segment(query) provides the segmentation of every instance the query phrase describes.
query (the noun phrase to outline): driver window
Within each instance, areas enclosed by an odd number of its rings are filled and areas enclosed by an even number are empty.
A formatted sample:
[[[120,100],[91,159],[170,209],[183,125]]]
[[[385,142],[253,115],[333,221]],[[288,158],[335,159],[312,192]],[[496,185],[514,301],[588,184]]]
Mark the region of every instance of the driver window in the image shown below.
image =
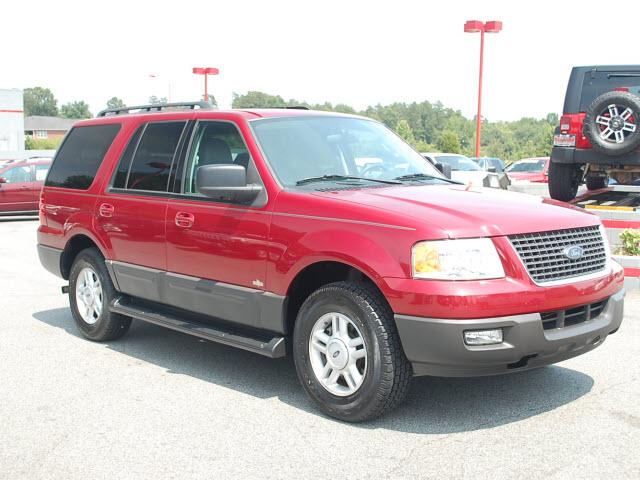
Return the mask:
[[[19,166],[11,169],[1,175],[6,179],[7,183],[21,183],[30,182],[31,180],[30,166]]]
[[[226,122],[212,122],[200,122],[197,128],[187,162],[183,193],[193,195],[202,196],[196,189],[195,183],[197,169],[202,166],[217,164],[231,164],[240,165],[249,170],[251,157],[239,131],[234,124]]]

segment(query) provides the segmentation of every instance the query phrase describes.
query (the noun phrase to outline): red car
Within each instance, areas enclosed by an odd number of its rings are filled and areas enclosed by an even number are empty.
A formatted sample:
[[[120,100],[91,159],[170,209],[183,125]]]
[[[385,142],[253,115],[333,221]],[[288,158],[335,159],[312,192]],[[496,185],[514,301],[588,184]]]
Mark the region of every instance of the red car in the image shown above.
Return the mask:
[[[40,193],[52,161],[50,158],[34,158],[26,160],[11,162],[0,166],[0,215],[14,215],[37,214]]]
[[[526,181],[533,182],[548,183],[548,173],[550,158],[548,157],[539,157],[535,158],[528,158],[517,161],[505,169],[506,173],[512,181]]]
[[[218,111],[203,103],[144,106],[107,110],[94,119],[79,122],[69,133],[57,153],[42,194],[38,249],[43,267],[67,280],[71,312],[81,333],[93,341],[112,341],[125,334],[133,318],[274,358],[292,354],[301,384],[322,412],[352,422],[373,419],[404,400],[413,375],[468,376],[518,372],[571,358],[595,348],[619,328],[623,317],[623,270],[611,258],[600,219],[579,209],[537,197],[459,184],[444,177],[438,170],[381,123],[358,116],[293,109]]]

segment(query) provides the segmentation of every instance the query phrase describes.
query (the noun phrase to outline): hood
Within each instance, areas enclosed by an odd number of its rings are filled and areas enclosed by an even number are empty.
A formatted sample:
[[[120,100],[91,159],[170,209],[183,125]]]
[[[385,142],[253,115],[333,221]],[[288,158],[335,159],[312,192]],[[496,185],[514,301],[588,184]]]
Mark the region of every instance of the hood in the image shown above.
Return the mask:
[[[465,238],[487,236],[498,236],[582,227],[599,224],[598,218],[582,209],[560,202],[536,196],[495,189],[457,185],[410,186],[374,188],[325,192],[314,192],[315,195],[342,202],[348,202],[371,207],[379,213],[383,211],[388,214],[388,222],[414,227],[427,239],[448,238]]]
[[[484,178],[488,175],[488,171],[461,171],[457,170],[451,172],[451,179],[457,181],[467,184],[471,183],[473,187],[474,186],[482,186]]]
[[[537,179],[544,178],[544,176],[543,172],[507,172],[508,177],[514,179],[518,180],[522,180]]]

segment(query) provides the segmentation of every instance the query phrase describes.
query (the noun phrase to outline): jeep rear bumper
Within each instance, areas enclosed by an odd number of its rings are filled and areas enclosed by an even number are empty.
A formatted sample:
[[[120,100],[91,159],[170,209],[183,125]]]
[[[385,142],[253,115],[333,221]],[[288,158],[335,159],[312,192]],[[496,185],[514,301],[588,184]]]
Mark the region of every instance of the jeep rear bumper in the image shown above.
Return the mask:
[[[597,152],[591,149],[578,149],[571,147],[553,147],[551,157],[551,161],[556,163],[573,164],[587,164],[614,165],[635,165],[640,166],[640,153],[636,152],[620,156],[608,156]]]
[[[441,319],[394,315],[404,350],[413,367],[415,376],[426,375],[451,377],[492,375],[526,370],[562,361],[589,351],[602,344],[606,337],[618,329],[623,319],[624,289],[610,296],[602,313],[594,318],[575,325],[544,331],[540,313],[468,320]],[[495,345],[469,346],[465,344],[463,331],[470,330],[495,329],[503,328],[503,343]]]

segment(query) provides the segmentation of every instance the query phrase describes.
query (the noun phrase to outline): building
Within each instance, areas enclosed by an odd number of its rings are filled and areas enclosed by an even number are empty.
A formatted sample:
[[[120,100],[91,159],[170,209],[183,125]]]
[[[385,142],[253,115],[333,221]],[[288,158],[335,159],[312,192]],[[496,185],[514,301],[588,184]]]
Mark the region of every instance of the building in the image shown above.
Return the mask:
[[[48,116],[27,116],[24,120],[24,130],[25,134],[29,135],[36,139],[61,139],[71,128],[78,120],[76,119],[70,119]]]
[[[23,155],[24,149],[24,128],[23,105],[23,94],[21,90],[17,89],[0,89],[0,159],[5,159],[16,158]]]

